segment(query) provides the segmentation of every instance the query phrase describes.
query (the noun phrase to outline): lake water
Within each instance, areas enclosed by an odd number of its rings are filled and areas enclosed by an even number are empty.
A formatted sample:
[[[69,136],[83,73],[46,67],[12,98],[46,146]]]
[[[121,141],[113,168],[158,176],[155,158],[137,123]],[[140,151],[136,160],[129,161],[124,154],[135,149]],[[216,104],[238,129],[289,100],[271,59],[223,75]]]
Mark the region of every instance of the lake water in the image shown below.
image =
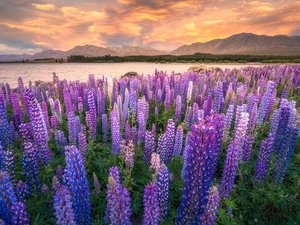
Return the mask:
[[[9,83],[13,89],[17,86],[18,77],[22,77],[24,84],[27,86],[29,80],[34,81],[38,80],[47,81],[52,81],[53,71],[59,76],[60,79],[87,81],[89,74],[94,74],[96,78],[102,76],[119,77],[130,71],[134,71],[140,74],[153,74],[157,68],[160,71],[166,71],[170,74],[173,70],[176,73],[182,73],[187,71],[190,66],[194,66],[198,64],[181,64],[177,63],[171,64],[139,63],[82,63],[46,64],[39,63],[33,64],[28,63],[24,64],[18,64],[0,63],[0,83]],[[256,65],[242,64],[207,64],[206,67],[219,67],[223,69],[230,68],[228,69],[239,68],[249,66],[254,66]]]

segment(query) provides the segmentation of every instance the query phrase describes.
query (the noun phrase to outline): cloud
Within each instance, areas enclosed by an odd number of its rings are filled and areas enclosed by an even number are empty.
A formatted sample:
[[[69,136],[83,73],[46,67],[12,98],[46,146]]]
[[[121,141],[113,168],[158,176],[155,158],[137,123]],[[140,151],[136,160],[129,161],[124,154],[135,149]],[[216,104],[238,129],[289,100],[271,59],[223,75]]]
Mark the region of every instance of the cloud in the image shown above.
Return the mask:
[[[55,5],[51,4],[38,4],[32,3],[31,5],[38,9],[48,11],[54,10],[56,9]]]
[[[217,38],[224,38],[236,33],[245,32],[274,35],[279,34],[299,34],[300,14],[300,0],[278,0],[248,1],[230,0],[226,1],[218,0],[103,0],[90,0],[87,4],[86,0],[41,0],[34,2],[30,0],[1,0],[0,5],[0,43],[3,49],[4,44],[6,49],[43,49],[48,48],[66,50],[81,44],[92,44],[102,46],[137,45],[145,45],[165,50],[172,50],[181,45],[207,41]]]

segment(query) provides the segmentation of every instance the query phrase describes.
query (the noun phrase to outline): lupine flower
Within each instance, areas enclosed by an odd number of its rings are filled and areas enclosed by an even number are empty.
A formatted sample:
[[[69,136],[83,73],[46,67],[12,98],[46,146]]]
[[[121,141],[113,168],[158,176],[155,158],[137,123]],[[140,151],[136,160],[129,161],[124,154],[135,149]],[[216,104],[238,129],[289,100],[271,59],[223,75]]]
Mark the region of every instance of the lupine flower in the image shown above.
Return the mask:
[[[64,104],[65,102],[66,112],[68,115],[71,112],[73,112],[73,108],[72,105],[70,91],[69,93],[68,89],[64,88],[63,90]]]
[[[145,164],[150,164],[151,158],[151,154],[154,152],[155,148],[155,138],[152,132],[150,131],[146,131],[145,139],[144,152],[143,161],[144,159]]]
[[[162,152],[162,156],[161,158],[165,163],[169,163],[171,161],[173,154],[174,147],[175,135],[175,124],[173,120],[174,119],[169,119],[167,123],[165,135],[166,141],[166,145],[165,150],[166,151]]]
[[[99,117],[103,115],[104,114],[105,114],[106,105],[105,100],[105,96],[104,91],[101,90],[98,94],[97,96],[97,100],[98,106],[97,104],[98,108],[97,106],[98,115]]]
[[[50,123],[52,128],[54,129],[58,129],[59,128],[59,124],[58,120],[56,116],[51,116],[50,119]]]
[[[281,108],[280,109],[280,114],[278,120],[278,124],[276,129],[275,138],[274,142],[275,144],[274,148],[276,153],[278,153],[280,148],[281,148],[283,140],[286,136],[285,135],[287,132],[288,126],[288,122],[290,115],[290,108],[288,107],[283,107]]]
[[[124,134],[126,142],[128,142],[131,138],[131,128],[128,122],[128,120],[126,120],[124,127]]]
[[[52,189],[55,190],[60,189],[61,185],[59,180],[55,175],[52,179]]]
[[[286,131],[281,139],[280,147],[279,147],[277,155],[277,159],[275,164],[273,176],[275,183],[282,183],[284,177],[288,162],[290,161],[290,158],[295,148],[296,144],[298,138],[299,130],[298,128],[288,126],[286,130]]]
[[[74,111],[73,113],[72,111],[68,113],[68,124],[69,138],[69,142],[74,145],[77,145],[78,136],[76,124],[76,120],[75,118]]]
[[[158,171],[160,167],[160,155],[154,152],[153,152],[151,156],[151,164],[150,169],[154,169],[156,174],[157,174]]]
[[[203,215],[209,193],[209,189],[216,169],[222,145],[223,123],[223,116],[216,114],[206,118],[206,119],[203,123],[192,125],[189,140],[186,151],[186,161],[184,169],[184,187],[180,205],[176,219],[176,224],[199,224],[201,220],[201,216]]]
[[[26,180],[31,190],[32,191],[36,190],[40,190],[40,182],[38,177],[39,169],[38,165],[37,158],[36,150],[31,142],[25,141],[23,144],[23,149],[22,164],[24,175],[25,173]]]
[[[130,90],[130,104],[129,104],[131,112],[135,115],[136,114],[137,106],[137,95],[136,90]]]
[[[179,95],[177,95],[176,100],[176,107],[174,116],[174,120],[178,122],[180,122],[181,117],[182,103],[181,96]]]
[[[16,94],[12,93],[10,96],[11,104],[12,107],[15,115],[16,115],[20,123],[22,120],[22,115],[23,117],[19,102],[18,96]]]
[[[120,177],[119,172],[117,167],[112,167],[111,169],[110,167],[107,189],[106,198],[107,202],[105,218],[106,223],[113,224],[118,224],[131,225],[130,219],[132,212],[130,207],[131,201],[130,195],[126,188],[123,189],[121,184],[120,181]]]
[[[59,179],[61,180],[63,177],[64,172],[63,171],[60,165],[58,165],[56,169],[56,171],[55,176]]]
[[[185,170],[186,172],[187,160],[187,155],[190,142],[190,138],[192,134],[190,131],[186,134],[186,135],[184,148],[182,158],[183,156],[183,166],[181,176],[182,180],[184,178]]]
[[[157,225],[159,224],[160,214],[158,189],[157,184],[153,182],[147,185],[146,186],[144,191],[143,202],[144,210],[143,221],[143,225]]]
[[[217,218],[217,215],[216,215],[218,211],[220,198],[218,188],[215,186],[211,186],[210,189],[208,199],[208,201],[205,208],[205,212],[203,216],[201,218],[201,223],[207,225],[214,225]]]
[[[68,144],[65,136],[63,131],[57,130],[56,129],[54,133],[55,141],[55,142],[58,147],[64,147]]]
[[[54,205],[56,221],[56,224],[61,225],[75,225],[75,219],[74,212],[72,206],[73,204],[71,195],[69,191],[63,186],[59,186],[59,187],[55,189],[55,195],[53,196],[54,200]]]
[[[87,149],[87,143],[86,136],[83,132],[79,132],[78,137],[78,148],[82,156],[83,160],[85,160],[86,153]]]
[[[134,156],[135,152],[134,151],[134,145],[132,140],[129,140],[125,153],[125,161],[126,167],[128,167],[133,168],[134,164]]]
[[[11,220],[13,225],[27,225],[29,224],[28,213],[26,211],[26,205],[22,202],[14,202],[12,206],[11,205],[12,218]]]
[[[81,113],[83,112],[83,101],[81,96],[79,96],[77,100],[77,104],[78,112]]]
[[[240,151],[239,143],[235,140],[233,140],[228,147],[226,155],[225,165],[223,171],[222,176],[220,190],[221,188],[221,194],[224,198],[228,198],[230,193],[231,192],[233,187],[237,169],[238,165],[238,155]]]
[[[138,142],[140,142],[140,143],[144,141],[146,132],[146,125],[145,116],[143,112],[142,111],[138,111],[137,119],[138,125]]]
[[[174,146],[173,155],[179,157],[181,153],[182,149],[183,137],[183,129],[181,125],[180,124],[177,128],[175,138],[175,142]]]
[[[245,136],[244,144],[242,150],[243,148],[242,156],[242,160],[245,162],[249,162],[251,157],[253,144],[254,140],[254,138],[252,134],[249,134]]]
[[[190,106],[186,108],[186,111],[184,121],[185,122],[187,127],[189,128],[192,124],[192,120],[193,116],[192,108]]]
[[[30,119],[32,129],[34,138],[34,142],[35,148],[38,153],[37,158],[38,156],[39,163],[42,165],[46,165],[51,158],[51,153],[47,148],[47,141],[49,140],[48,131],[45,125],[44,117],[43,117],[41,109],[36,100],[29,89],[26,89],[25,94],[26,99],[27,97],[27,101]]]
[[[43,101],[41,104],[42,109],[42,113],[44,118],[45,123],[48,129],[50,126],[49,121],[48,110],[47,103]]]
[[[17,183],[16,188],[16,194],[18,201],[25,202],[25,198],[30,195],[30,190],[28,185],[27,182],[24,182],[21,180]]]
[[[258,154],[258,158],[256,163],[256,167],[255,178],[258,180],[265,180],[267,173],[268,168],[269,166],[270,158],[273,148],[273,144],[274,138],[272,133],[271,132],[268,138],[263,140]]]
[[[14,173],[15,165],[15,161],[14,152],[10,150],[5,150],[7,151],[3,151],[3,165],[1,165],[3,171],[6,171],[10,177],[11,181],[13,182],[15,178],[15,171]]]
[[[95,103],[94,96],[93,92],[90,91],[88,95],[88,99],[89,115],[89,125],[90,137],[92,140],[96,140],[97,126],[97,115]]]
[[[187,101],[191,101],[193,89],[193,81],[189,81],[187,92]]]
[[[101,191],[100,190],[100,184],[98,179],[95,173],[93,173],[94,189],[95,187],[94,193],[95,195],[99,195]]]
[[[223,100],[223,85],[221,81],[218,81],[215,88],[215,92],[214,107],[214,111],[217,113],[221,113],[222,109],[221,104]]]
[[[208,95],[204,101],[204,105],[203,107],[204,113],[204,117],[207,117],[205,116],[210,115],[212,107],[212,95],[209,91]]]
[[[229,131],[231,127],[233,115],[234,109],[234,105],[232,104],[230,104],[225,116],[224,121],[224,132],[223,137],[224,135],[224,140],[227,140],[229,133]]]
[[[0,101],[0,141],[3,148],[5,149],[9,146],[13,146],[12,135],[10,126],[7,118],[6,111],[4,105],[2,101]]]
[[[162,164],[158,171],[157,176],[157,185],[158,189],[159,201],[160,215],[162,216],[163,220],[167,220],[168,216],[169,205],[170,197],[170,174],[168,169],[166,165],[164,164]]]
[[[111,121],[112,143],[112,151],[111,151],[113,155],[115,155],[119,154],[120,148],[121,135],[120,130],[120,125],[116,112],[113,110],[112,109],[110,117]]]
[[[254,131],[257,119],[258,112],[257,109],[257,103],[255,102],[252,108],[252,110],[250,116],[248,129],[253,132]]]
[[[239,121],[235,130],[235,139],[241,148],[243,146],[244,140],[246,133],[247,127],[248,129],[249,114],[244,112],[242,112],[240,117]],[[239,156],[241,159],[241,155]],[[241,153],[241,152],[239,153],[240,155]]]
[[[107,116],[108,115],[104,114],[102,116],[102,141],[103,143],[107,142],[108,126],[108,121]]]
[[[0,171],[0,209],[1,207],[0,214],[0,218],[4,221],[6,225],[9,225],[13,223],[11,223],[12,215],[11,208],[13,204],[17,202],[17,199],[14,190],[13,185],[11,184],[9,175],[6,173],[8,172]]]
[[[67,187],[70,191],[72,197],[73,203],[73,207],[75,215],[75,222],[79,224],[90,224],[90,216],[91,208],[90,201],[89,196],[90,198],[90,192],[86,175],[86,173],[81,154],[78,149],[74,146],[67,146],[65,154],[66,156],[66,166],[64,178]]]

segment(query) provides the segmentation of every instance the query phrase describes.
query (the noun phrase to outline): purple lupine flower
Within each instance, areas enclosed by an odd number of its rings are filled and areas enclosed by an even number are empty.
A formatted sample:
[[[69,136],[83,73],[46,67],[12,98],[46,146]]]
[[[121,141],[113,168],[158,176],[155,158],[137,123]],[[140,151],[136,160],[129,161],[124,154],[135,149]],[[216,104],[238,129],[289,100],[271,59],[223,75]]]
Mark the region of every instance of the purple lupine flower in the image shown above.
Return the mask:
[[[48,129],[50,127],[49,120],[48,110],[47,103],[43,101],[41,104],[42,112],[44,119],[45,123]]]
[[[271,132],[268,138],[263,140],[258,154],[258,158],[256,163],[256,167],[255,178],[262,181],[265,180],[267,173],[267,171],[269,166],[270,158],[273,148],[273,144],[274,138],[272,133]]]
[[[223,137],[224,135],[224,140],[227,140],[229,133],[231,127],[232,121],[234,110],[234,105],[232,104],[230,104],[225,116],[224,121],[224,132]]]
[[[186,124],[187,127],[189,128],[192,124],[193,114],[192,109],[190,106],[186,108],[186,111],[184,120]]]
[[[101,191],[100,188],[100,184],[98,179],[95,173],[93,173],[94,189],[95,187],[94,193],[95,195],[99,195]]]
[[[170,109],[171,105],[171,99],[170,86],[168,85],[166,85],[165,88],[166,89],[165,96],[166,94],[164,103],[165,109],[166,111]]]
[[[16,115],[20,123],[22,120],[22,112],[19,102],[18,96],[16,94],[12,93],[10,96],[11,104],[12,107],[15,115]]]
[[[108,121],[107,116],[108,115],[104,114],[102,116],[102,142],[105,143],[107,142],[108,126]]]
[[[142,143],[145,139],[146,129],[146,125],[145,116],[143,112],[138,110],[137,120],[138,124],[138,142]]]
[[[120,125],[117,114],[113,109],[110,114],[111,125],[112,141],[112,148],[111,153],[114,155],[118,155],[120,151],[120,146],[121,136],[120,129]]]
[[[104,114],[105,114],[106,109],[105,96],[104,91],[101,90],[101,92],[100,90],[97,96],[97,102],[98,106],[97,104],[98,108],[97,106],[98,115],[99,117],[103,115]]]
[[[96,108],[95,104],[94,95],[92,91],[91,90],[88,94],[88,98],[89,116],[89,125],[88,123],[90,130],[89,128],[90,133],[90,137],[92,140],[96,140],[97,128],[97,117]]]
[[[86,173],[81,154],[78,149],[74,146],[67,146],[65,154],[66,156],[66,165],[64,177],[64,180],[71,194],[73,202],[73,207],[75,215],[75,222],[79,224],[90,224],[90,214],[91,210],[90,199],[90,192],[87,178]]]
[[[235,128],[235,137],[234,139],[236,140],[240,147],[242,147],[244,142],[245,134],[246,136],[246,131],[248,127],[249,118],[249,114],[245,112],[242,112],[240,116],[239,122]],[[238,153],[241,154],[241,153],[242,152]],[[238,156],[241,157],[241,155]]]
[[[10,178],[7,172],[1,171],[0,172],[0,206],[1,208],[0,213],[0,217],[7,225],[11,225],[12,212],[10,211],[12,205],[17,202],[17,198],[16,198],[13,186],[11,182],[10,183]]]
[[[180,122],[181,116],[182,104],[182,100],[180,95],[177,95],[176,100],[176,106],[175,110],[174,119],[176,122]]]
[[[55,188],[55,195],[53,196],[54,200],[54,205],[56,221],[56,224],[63,225],[75,225],[75,219],[74,212],[72,206],[73,204],[71,195],[68,189],[63,186],[58,186],[60,187]]]
[[[28,110],[29,115],[32,129],[34,138],[34,144],[35,148],[38,153],[37,158],[38,156],[39,163],[42,165],[46,165],[51,158],[51,153],[47,148],[47,141],[49,140],[48,131],[45,125],[44,117],[43,117],[41,109],[36,100],[29,89],[26,89],[25,94],[24,96],[27,98]]]
[[[6,111],[5,107],[2,101],[0,101],[0,142],[3,148],[5,149],[9,146],[11,147],[13,146],[12,135],[11,129],[7,118]]]
[[[282,136],[280,146],[277,153],[277,158],[274,169],[273,178],[276,184],[277,183],[282,183],[285,173],[288,164],[290,160],[292,154],[295,149],[297,140],[298,139],[299,129],[294,127],[288,126],[285,133],[284,132],[283,137]]]
[[[136,115],[137,105],[137,94],[136,90],[130,90],[130,98],[129,105],[131,112],[135,115]]]
[[[65,89],[64,87],[63,92],[64,101],[66,109],[66,114],[70,114],[68,113],[73,112],[72,102],[71,100],[71,96],[69,91],[66,87]]]
[[[193,81],[189,81],[187,92],[187,101],[191,101],[193,89]]]
[[[258,112],[257,103],[255,102],[252,108],[250,116],[248,129],[252,132],[254,131],[257,119]]]
[[[3,147],[1,146],[1,142],[0,144],[0,170],[3,171],[5,170],[5,163]]]
[[[23,81],[21,77],[19,77],[18,80],[18,93],[22,94],[24,91],[24,86]]]
[[[41,190],[43,193],[47,193],[49,191],[49,187],[45,184],[43,184]]]
[[[61,188],[60,180],[55,176],[52,178],[52,189],[56,191],[56,190]]]
[[[38,165],[37,154],[36,150],[31,142],[27,141],[26,140],[23,144],[23,149],[22,164],[24,175],[25,173],[26,180],[32,192],[35,190],[40,190],[40,182],[38,177],[39,169]]]
[[[85,161],[85,159],[87,148],[87,143],[86,136],[83,132],[79,132],[78,137],[78,148],[81,154],[84,161]]]
[[[130,207],[131,201],[130,195],[127,189],[125,188],[123,189],[121,184],[120,181],[120,175],[117,167],[112,167],[109,171],[109,175],[106,196],[107,204],[106,208],[105,219],[106,222],[112,224],[118,224],[131,225],[130,219],[132,212]]]
[[[242,156],[242,160],[245,162],[249,162],[251,158],[253,144],[254,140],[254,136],[251,134],[249,134],[245,136],[244,144],[242,150],[243,148]]]
[[[276,94],[276,84],[272,81],[268,81],[268,82],[267,86],[266,91],[263,96],[262,99],[260,106],[258,110],[258,117],[257,122],[258,126],[262,126],[261,125],[266,118],[267,114],[268,116],[268,111],[272,109],[273,105],[270,105],[269,102],[273,102],[274,105],[274,101],[270,101],[270,100],[274,94],[272,93],[275,92]]]
[[[159,224],[160,214],[159,201],[159,197],[158,188],[156,183],[153,182],[145,186],[144,194],[143,199],[144,212],[143,219],[143,225],[157,225]]]
[[[75,117],[74,112],[73,113],[72,111],[68,113],[68,126],[69,136],[69,140],[70,144],[75,145],[77,145],[78,138],[77,127],[76,121]]]
[[[125,143],[123,143],[123,147],[122,146],[122,141],[121,143],[121,151],[124,156],[125,163],[127,168],[133,168],[134,162],[134,153],[135,155],[134,149],[134,145],[132,140],[129,140],[127,145],[127,147]],[[123,151],[122,149],[123,148]]]
[[[15,159],[14,152],[11,150],[5,150],[7,151],[3,151],[3,165],[1,165],[3,171],[6,171],[10,177],[11,181],[13,182],[15,178],[15,171],[14,173],[15,165]]]
[[[215,186],[211,186],[209,192],[208,201],[206,205],[204,214],[201,218],[201,220],[202,224],[209,225],[215,225],[215,220],[217,219],[217,215],[216,215],[218,211],[220,198],[218,188]]]
[[[63,131],[57,130],[56,129],[54,133],[55,141],[55,142],[58,147],[66,147],[64,146],[68,145],[66,138]]]
[[[175,136],[175,124],[173,120],[174,119],[169,119],[167,123],[165,135],[166,135],[166,150],[162,155],[162,159],[165,163],[169,163],[170,162],[173,155],[174,146]]]
[[[225,164],[222,176],[220,190],[222,197],[227,198],[229,197],[230,191],[231,193],[233,187],[237,169],[238,165],[238,155],[240,151],[239,143],[235,140],[233,140],[228,147],[227,151],[226,156]]]
[[[145,164],[150,164],[151,159],[151,155],[155,150],[155,138],[152,132],[153,131],[146,131],[145,139],[144,152],[143,161],[144,159]]]
[[[199,107],[197,103],[194,103],[192,109],[192,124],[197,122],[198,120],[198,115]]]
[[[59,127],[59,122],[56,116],[51,116],[50,119],[50,123],[52,128],[54,129],[58,129]]]
[[[276,153],[278,153],[282,145],[282,139],[284,139],[287,132],[288,126],[288,122],[290,115],[290,108],[288,107],[281,107],[279,113],[277,123],[277,128],[275,128],[276,134],[275,132],[275,137],[274,144],[275,144],[274,148]]]
[[[177,128],[175,138],[175,142],[174,146],[173,155],[179,157],[181,153],[182,149],[183,137],[183,129],[181,125],[180,124]]]
[[[201,220],[201,216],[203,215],[208,200],[209,190],[217,165],[222,146],[223,122],[223,116],[215,114],[207,118],[200,124],[196,124],[192,125],[188,140],[190,142],[186,145],[185,162],[183,176],[184,184],[183,195],[181,199],[181,202],[176,219],[176,224],[199,224]]]
[[[122,126],[124,126],[125,120],[126,122],[129,118],[129,97],[130,99],[129,93],[127,87],[125,90],[124,99],[123,108],[122,115],[121,119],[122,117]]]
[[[124,134],[126,142],[128,142],[131,138],[131,128],[127,119],[124,126]]]
[[[17,183],[16,188],[16,193],[18,201],[25,202],[25,198],[30,195],[30,189],[27,183],[28,182],[24,182],[21,180]]]
[[[214,111],[217,113],[221,113],[222,109],[221,105],[223,100],[223,85],[221,81],[218,81],[215,88],[215,92],[214,96],[215,94],[214,105]]]
[[[168,216],[169,205],[170,197],[170,174],[168,169],[166,165],[164,164],[162,164],[158,171],[157,176],[157,185],[158,189],[159,201],[160,214],[163,219],[163,220],[167,220]]]
[[[167,147],[166,136],[165,134],[162,134],[158,139],[157,153],[159,154],[161,159],[163,158],[163,156],[167,153],[165,153],[167,150],[166,145]]]
[[[56,99],[54,103],[54,113],[53,113],[57,118],[60,123],[62,122],[62,110],[61,105],[59,99]]]
[[[11,224],[14,225],[27,225],[29,224],[28,213],[26,211],[26,205],[22,202],[14,202],[11,207],[12,216],[11,220]]]

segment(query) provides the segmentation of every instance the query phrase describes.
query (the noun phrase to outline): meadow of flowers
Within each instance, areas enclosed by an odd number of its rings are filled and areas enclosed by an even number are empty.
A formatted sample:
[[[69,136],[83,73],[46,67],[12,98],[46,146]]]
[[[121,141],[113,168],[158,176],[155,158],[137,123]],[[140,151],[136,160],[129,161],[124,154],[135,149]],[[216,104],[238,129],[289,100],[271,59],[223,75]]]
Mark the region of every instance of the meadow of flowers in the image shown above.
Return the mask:
[[[8,84],[0,84],[0,224],[37,224],[58,224],[63,225],[80,224],[111,224],[116,225],[139,224],[151,225],[160,224],[196,225],[225,224],[300,224],[300,140],[299,136],[300,118],[300,65],[286,65],[282,66],[249,67],[240,69],[200,73],[189,72],[178,74],[155,71],[154,75],[141,75],[119,79],[89,76],[86,82],[61,80],[54,73],[53,81],[36,86],[31,83],[25,85],[20,77],[18,81],[18,88],[12,90]]]

